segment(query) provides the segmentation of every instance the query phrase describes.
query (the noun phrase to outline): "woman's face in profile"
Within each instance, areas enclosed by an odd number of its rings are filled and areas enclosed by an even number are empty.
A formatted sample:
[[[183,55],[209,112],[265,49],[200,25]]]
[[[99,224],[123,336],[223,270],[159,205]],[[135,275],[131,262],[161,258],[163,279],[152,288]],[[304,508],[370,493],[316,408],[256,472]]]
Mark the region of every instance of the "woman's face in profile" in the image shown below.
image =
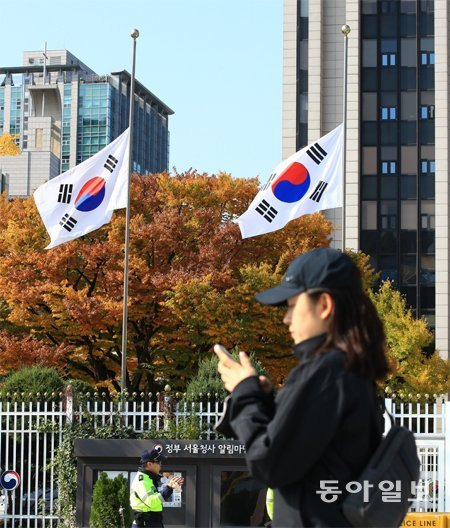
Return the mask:
[[[288,308],[283,321],[288,326],[292,338],[295,344],[328,331],[330,318],[334,307],[334,303],[330,295],[324,291],[316,302],[312,301],[309,295],[304,292],[287,300]]]

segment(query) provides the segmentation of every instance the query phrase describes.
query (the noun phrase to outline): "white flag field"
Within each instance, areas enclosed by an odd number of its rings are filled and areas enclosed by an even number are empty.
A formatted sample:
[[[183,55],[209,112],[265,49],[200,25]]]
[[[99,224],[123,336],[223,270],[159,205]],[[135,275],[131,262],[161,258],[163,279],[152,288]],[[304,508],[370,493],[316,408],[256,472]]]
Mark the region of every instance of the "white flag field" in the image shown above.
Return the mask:
[[[343,178],[342,158],[343,152],[343,125],[341,124],[326,135],[292,155],[277,166],[264,186],[258,193],[250,205],[247,211],[236,220],[240,227],[242,238],[246,238],[271,232],[281,229],[290,221],[303,215],[342,206]]]
[[[100,151],[85,161],[73,168],[41,185],[34,193],[34,199],[40,215],[51,239],[50,243],[45,249],[49,249],[82,236],[99,228],[110,221],[114,210],[127,207],[129,156],[128,145],[129,129],[126,129],[122,134]]]

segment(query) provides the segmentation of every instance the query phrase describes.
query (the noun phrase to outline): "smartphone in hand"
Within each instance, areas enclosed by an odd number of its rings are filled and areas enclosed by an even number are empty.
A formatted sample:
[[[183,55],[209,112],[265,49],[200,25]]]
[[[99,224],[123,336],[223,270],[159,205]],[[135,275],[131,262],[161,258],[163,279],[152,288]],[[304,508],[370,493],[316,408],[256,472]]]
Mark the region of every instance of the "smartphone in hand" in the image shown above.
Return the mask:
[[[235,360],[229,351],[223,346],[219,344],[215,344],[214,347],[214,351],[217,352],[221,352],[225,354],[231,359]]]

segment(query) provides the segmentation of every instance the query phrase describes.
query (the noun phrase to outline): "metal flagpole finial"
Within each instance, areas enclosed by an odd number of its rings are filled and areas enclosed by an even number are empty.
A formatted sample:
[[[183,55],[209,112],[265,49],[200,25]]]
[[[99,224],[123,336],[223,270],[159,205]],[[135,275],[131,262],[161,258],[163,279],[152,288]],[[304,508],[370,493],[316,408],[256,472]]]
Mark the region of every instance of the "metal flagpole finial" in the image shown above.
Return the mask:
[[[139,36],[139,30],[135,28],[131,31],[130,35],[133,39],[137,39]]]
[[[345,37],[347,37],[349,34],[351,30],[350,26],[346,24],[344,24],[341,29],[341,30]]]

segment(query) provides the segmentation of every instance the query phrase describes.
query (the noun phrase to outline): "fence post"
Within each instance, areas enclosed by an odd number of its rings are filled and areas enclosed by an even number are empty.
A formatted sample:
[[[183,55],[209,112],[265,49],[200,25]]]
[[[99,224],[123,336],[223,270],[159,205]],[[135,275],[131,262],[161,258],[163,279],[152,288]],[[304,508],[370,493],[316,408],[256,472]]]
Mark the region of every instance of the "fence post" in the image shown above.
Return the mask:
[[[174,399],[170,396],[171,389],[170,385],[166,385],[160,397],[160,405],[163,412],[163,430],[168,432],[171,419],[174,417]]]
[[[444,511],[450,511],[450,445],[450,401],[448,400],[443,402],[445,406],[443,410],[444,410],[445,435],[444,448],[445,452],[444,459],[444,481],[446,484],[445,488],[444,505]]]
[[[385,424],[384,429],[384,434],[387,434],[391,427],[391,421],[389,416],[388,413],[392,415],[393,417],[393,400],[390,398],[386,398],[384,399],[385,405],[384,420]]]
[[[66,418],[67,422],[71,424],[73,422],[74,410],[74,394],[72,385],[68,384],[63,393],[63,408],[66,414]]]

